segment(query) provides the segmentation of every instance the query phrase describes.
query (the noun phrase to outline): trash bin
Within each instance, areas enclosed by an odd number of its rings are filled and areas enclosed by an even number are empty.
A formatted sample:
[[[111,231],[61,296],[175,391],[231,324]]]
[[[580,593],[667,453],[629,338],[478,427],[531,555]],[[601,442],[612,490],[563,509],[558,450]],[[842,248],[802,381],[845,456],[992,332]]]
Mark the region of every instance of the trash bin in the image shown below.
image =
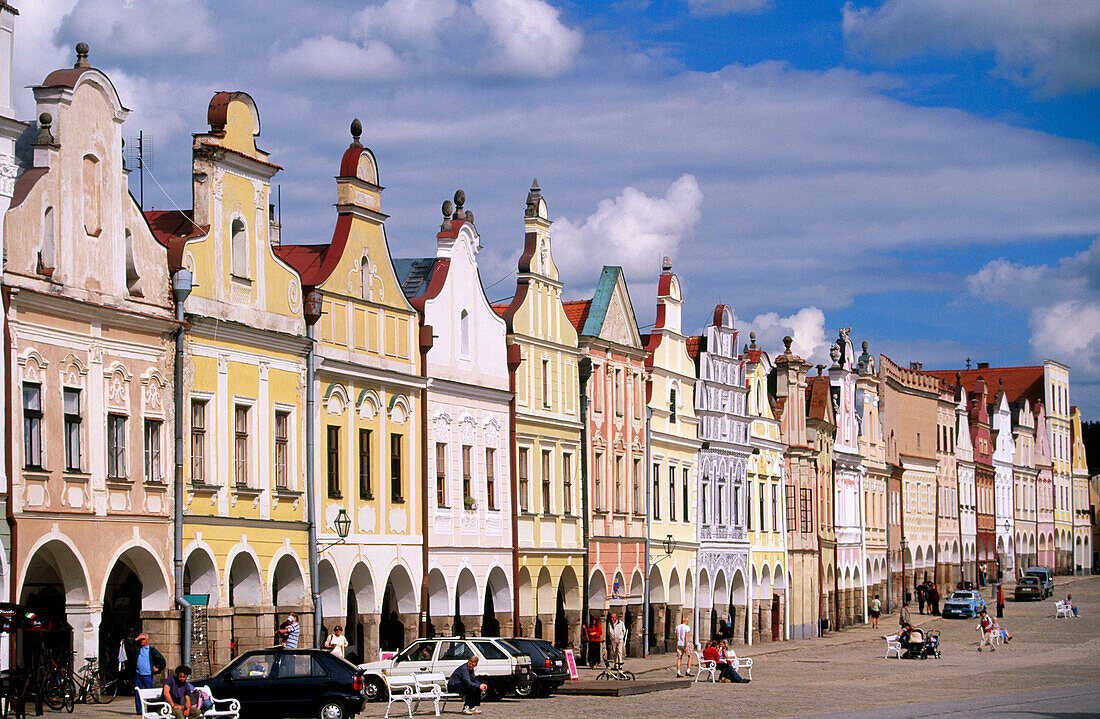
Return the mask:
[[[820,635],[823,636],[827,635],[829,628],[829,619],[826,617],[822,617],[820,620]]]

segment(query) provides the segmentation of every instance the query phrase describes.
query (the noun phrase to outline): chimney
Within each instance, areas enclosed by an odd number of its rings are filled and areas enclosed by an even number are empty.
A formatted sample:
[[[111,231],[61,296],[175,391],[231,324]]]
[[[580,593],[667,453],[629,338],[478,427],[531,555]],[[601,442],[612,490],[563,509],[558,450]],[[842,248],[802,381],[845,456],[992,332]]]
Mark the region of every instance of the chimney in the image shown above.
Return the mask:
[[[269,204],[269,239],[272,246],[277,248],[281,243],[281,224],[277,218],[274,204]]]
[[[921,371],[923,366],[922,362],[910,362],[909,368],[912,370]]]
[[[989,362],[978,362],[977,364],[977,368],[980,369],[988,369],[990,365]]]

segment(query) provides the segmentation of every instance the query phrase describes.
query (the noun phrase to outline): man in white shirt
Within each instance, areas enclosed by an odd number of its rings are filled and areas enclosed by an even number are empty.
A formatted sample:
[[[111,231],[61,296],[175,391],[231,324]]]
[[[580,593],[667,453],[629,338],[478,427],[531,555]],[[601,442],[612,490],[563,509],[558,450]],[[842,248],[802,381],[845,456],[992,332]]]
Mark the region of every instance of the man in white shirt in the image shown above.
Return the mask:
[[[625,660],[625,647],[627,635],[627,630],[624,622],[618,618],[617,614],[612,612],[610,618],[607,635],[610,646],[610,661],[613,665],[622,664]]]
[[[348,640],[343,634],[343,629],[341,625],[335,625],[332,634],[329,635],[325,643],[324,648],[336,656],[345,657],[344,651],[348,645]]]
[[[687,622],[687,617],[683,616],[680,624],[675,627],[676,645],[677,658],[676,661],[677,677],[681,677],[681,663],[685,656],[687,665],[686,670],[687,676],[692,676],[691,666],[692,660],[692,650],[693,646],[690,640],[691,629]]]

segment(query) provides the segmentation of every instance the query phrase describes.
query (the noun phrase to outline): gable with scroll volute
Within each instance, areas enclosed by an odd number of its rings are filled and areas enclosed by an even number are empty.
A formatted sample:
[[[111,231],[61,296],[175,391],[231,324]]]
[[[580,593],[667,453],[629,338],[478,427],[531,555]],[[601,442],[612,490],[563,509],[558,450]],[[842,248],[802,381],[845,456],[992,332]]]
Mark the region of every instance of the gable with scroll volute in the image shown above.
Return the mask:
[[[258,111],[254,102],[251,97],[244,93],[235,93],[233,98],[228,104],[226,111],[225,134],[221,145],[253,157],[258,154],[255,138],[260,132],[260,124]]]

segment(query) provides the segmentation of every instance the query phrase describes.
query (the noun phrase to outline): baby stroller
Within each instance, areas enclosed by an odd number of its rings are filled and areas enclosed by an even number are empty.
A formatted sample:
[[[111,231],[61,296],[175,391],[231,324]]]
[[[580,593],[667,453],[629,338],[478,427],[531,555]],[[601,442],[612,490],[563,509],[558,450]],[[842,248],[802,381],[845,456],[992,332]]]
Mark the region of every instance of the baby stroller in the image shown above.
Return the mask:
[[[926,633],[922,629],[913,628],[903,644],[905,650],[902,655],[902,659],[919,659],[923,660],[932,657],[937,659],[941,657],[939,646],[939,638],[940,634],[938,630],[933,630]]]

